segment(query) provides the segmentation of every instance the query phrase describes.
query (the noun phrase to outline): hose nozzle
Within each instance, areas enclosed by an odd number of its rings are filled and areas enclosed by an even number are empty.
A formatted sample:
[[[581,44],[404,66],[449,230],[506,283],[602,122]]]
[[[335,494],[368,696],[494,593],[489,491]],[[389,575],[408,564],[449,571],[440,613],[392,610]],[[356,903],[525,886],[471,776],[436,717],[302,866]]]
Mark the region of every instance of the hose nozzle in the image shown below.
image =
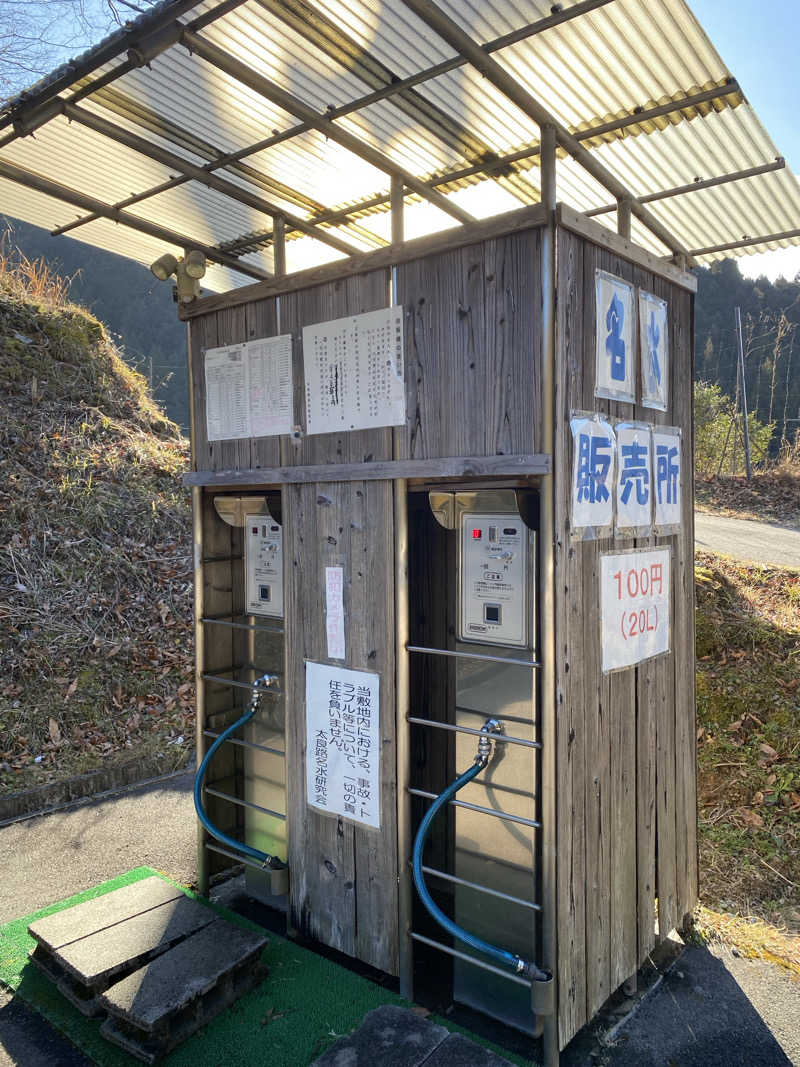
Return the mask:
[[[483,767],[487,765],[492,754],[492,734],[499,734],[503,732],[504,724],[500,720],[493,718],[488,718],[481,729],[481,735],[478,742],[478,749],[474,762]]]
[[[252,696],[250,702],[250,709],[254,710],[257,709],[263,695],[268,690],[277,688],[281,682],[277,674],[266,673],[254,681],[253,686],[254,686]]]

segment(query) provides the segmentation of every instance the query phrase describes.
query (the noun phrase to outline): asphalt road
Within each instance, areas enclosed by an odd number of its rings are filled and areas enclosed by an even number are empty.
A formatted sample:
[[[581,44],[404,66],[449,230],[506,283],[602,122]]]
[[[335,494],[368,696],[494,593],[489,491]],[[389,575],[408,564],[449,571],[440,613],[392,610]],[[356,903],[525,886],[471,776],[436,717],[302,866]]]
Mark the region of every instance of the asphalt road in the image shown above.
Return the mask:
[[[698,549],[731,556],[745,561],[778,565],[783,567],[800,569],[800,528],[783,526],[778,524],[725,517],[702,512],[695,512],[695,544]]]

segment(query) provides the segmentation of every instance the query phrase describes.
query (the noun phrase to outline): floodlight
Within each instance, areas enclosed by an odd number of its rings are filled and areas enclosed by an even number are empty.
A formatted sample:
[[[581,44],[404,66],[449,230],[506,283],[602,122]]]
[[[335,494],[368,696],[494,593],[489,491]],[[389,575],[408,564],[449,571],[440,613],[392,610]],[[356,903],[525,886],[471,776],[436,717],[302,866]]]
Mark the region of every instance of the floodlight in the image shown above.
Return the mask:
[[[199,279],[203,277],[206,272],[206,258],[204,253],[196,248],[186,253],[183,263],[188,276],[194,279]]]
[[[172,275],[176,273],[178,262],[175,256],[167,252],[151,264],[150,269],[158,280],[165,281]]]

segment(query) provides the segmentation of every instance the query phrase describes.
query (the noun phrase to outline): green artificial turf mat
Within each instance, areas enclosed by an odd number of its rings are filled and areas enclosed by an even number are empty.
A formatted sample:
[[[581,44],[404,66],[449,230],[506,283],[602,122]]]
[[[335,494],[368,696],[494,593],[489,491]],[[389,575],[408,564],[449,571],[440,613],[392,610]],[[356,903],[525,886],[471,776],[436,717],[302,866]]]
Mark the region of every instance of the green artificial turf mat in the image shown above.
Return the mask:
[[[398,995],[317,954],[271,933],[262,957],[270,972],[261,984],[189,1038],[162,1061],[165,1067],[234,1067],[306,1067],[338,1038],[352,1031],[367,1012],[384,1004],[408,1005]],[[39,918],[156,874],[169,879],[148,867],[140,867],[96,887],[0,927],[0,982],[13,990],[71,1040],[97,1067],[130,1067],[141,1062],[104,1040],[99,1031],[102,1020],[86,1019],[27,958],[35,943],[26,928]],[[212,904],[181,886],[187,893],[237,925],[264,932],[260,927],[218,905]],[[530,1063],[441,1019],[435,1018],[450,1029],[458,1031],[523,1067]]]

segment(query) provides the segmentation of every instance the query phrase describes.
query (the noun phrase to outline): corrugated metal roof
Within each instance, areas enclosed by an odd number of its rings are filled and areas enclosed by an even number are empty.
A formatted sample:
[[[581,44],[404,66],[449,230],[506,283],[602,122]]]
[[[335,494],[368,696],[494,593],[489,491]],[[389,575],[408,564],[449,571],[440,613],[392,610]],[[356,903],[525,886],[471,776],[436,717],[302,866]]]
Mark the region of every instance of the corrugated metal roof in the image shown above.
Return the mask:
[[[436,180],[450,202],[481,218],[538,200],[538,156],[532,153],[490,173],[457,174],[464,169],[537,147],[538,125],[471,66],[457,63],[453,49],[403,4],[372,0],[206,0],[191,7],[185,0],[168,0],[68,68],[63,68],[8,105],[16,118],[57,89],[62,100],[82,89],[80,107],[196,167],[207,167],[224,154],[262,147],[211,172],[230,184],[226,192],[184,178],[172,161],[157,161],[59,114],[29,136],[9,139],[9,129],[0,133],[0,159],[114,207],[134,196],[125,213],[167,229],[188,242],[241,251],[241,263],[272,271],[271,209],[310,223],[349,209],[352,214],[324,227],[357,250],[369,250],[389,241],[388,174],[334,140],[337,126],[383,154],[394,165],[424,181]],[[630,124],[584,138],[584,144],[636,197],[771,162],[779,154],[683,0],[612,0],[564,5],[583,13],[522,39],[495,41],[542,19],[552,21],[550,0],[442,0],[438,5],[567,128],[578,136],[621,118]],[[648,208],[688,250],[800,228],[800,186],[785,169],[651,203]],[[184,26],[203,18],[200,34],[292,97],[272,101],[178,44],[134,69],[124,53],[149,30],[168,25],[178,13]],[[73,222],[81,209],[11,181],[0,179],[1,210],[51,229]],[[147,263],[169,248],[163,241],[104,218],[71,230],[69,235]],[[584,211],[609,204],[609,193],[568,156],[558,161],[559,198]],[[414,194],[407,200],[405,232],[409,238],[459,223],[447,213]],[[290,227],[287,266],[291,271],[336,258],[343,253]],[[368,95],[443,63],[449,69],[378,101]],[[221,290],[251,279],[218,264],[210,268],[203,284]],[[332,117],[325,132],[302,125],[302,105]],[[633,233],[637,242],[664,255],[669,250],[636,220]],[[652,118],[646,112],[707,90],[706,99]],[[747,247],[748,254],[788,244],[793,238]],[[99,76],[105,86],[90,95],[85,89]],[[233,185],[244,193],[247,204],[229,194]],[[598,219],[614,227],[614,211]]]

